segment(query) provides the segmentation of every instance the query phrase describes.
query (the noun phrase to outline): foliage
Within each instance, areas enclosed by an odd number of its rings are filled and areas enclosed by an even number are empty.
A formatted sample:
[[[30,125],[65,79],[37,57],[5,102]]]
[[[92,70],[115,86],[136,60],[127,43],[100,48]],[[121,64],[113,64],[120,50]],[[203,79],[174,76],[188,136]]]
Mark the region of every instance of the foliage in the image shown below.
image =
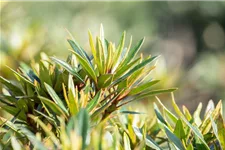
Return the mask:
[[[13,141],[12,147],[23,144],[30,148],[44,149],[45,146],[41,142],[42,137],[46,141],[51,141],[51,147],[56,148],[70,149],[74,146],[67,139],[76,139],[77,135],[82,136],[81,141],[81,148],[84,149],[88,140],[87,137],[89,126],[96,126],[107,119],[114,112],[120,107],[132,101],[166,92],[173,92],[175,88],[169,89],[151,90],[151,87],[159,81],[150,78],[151,71],[156,67],[151,63],[158,57],[144,56],[135,57],[139,51],[145,39],[141,39],[132,49],[131,46],[132,38],[128,47],[124,47],[125,41],[125,31],[122,35],[118,45],[107,41],[104,37],[103,27],[101,25],[100,36],[96,38],[96,42],[95,46],[91,33],[89,31],[89,40],[92,53],[90,57],[83,48],[79,46],[72,36],[68,41],[72,48],[71,53],[66,62],[55,57],[50,58],[42,53],[42,58],[39,63],[32,63],[30,67],[21,62],[20,68],[16,71],[9,68],[16,77],[17,82],[12,82],[0,76],[0,81],[5,87],[0,98],[0,107],[13,116],[11,119],[2,118],[1,131],[2,143],[6,149],[10,144],[10,141]],[[74,133],[74,130],[79,131]],[[79,144],[75,144],[77,147]]]
[[[131,49],[131,40],[128,47],[124,49],[125,37],[125,31],[121,37],[118,46],[108,41],[104,38],[103,28],[101,27],[100,32],[100,36],[96,38],[95,46],[93,40],[91,33],[89,31],[89,39],[92,55],[91,57],[77,43],[73,38],[68,40],[72,48],[71,53],[66,62],[55,57],[50,58],[46,55],[42,53],[42,58],[39,63],[32,63],[30,67],[21,62],[20,68],[16,71],[9,68],[15,75],[17,82],[12,82],[0,76],[0,81],[4,85],[3,92],[0,96],[0,107],[11,115],[11,117],[5,117],[1,116],[0,121],[0,149],[61,149],[65,150],[82,149],[123,149],[127,150],[152,149],[160,150],[165,149],[193,150],[204,149],[225,149],[225,126],[222,114],[222,105],[221,100],[215,107],[213,102],[210,100],[202,120],[201,115],[202,103],[200,103],[192,116],[189,111],[184,105],[181,111],[176,103],[172,93],[172,103],[174,112],[165,107],[157,96],[158,103],[154,105],[155,114],[154,118],[150,118],[147,114],[134,111],[131,109],[118,109],[122,106],[132,101],[167,92],[173,92],[176,88],[157,90],[153,90],[152,86],[160,81],[150,78],[150,73],[156,67],[152,63],[157,57],[135,57],[143,43],[144,39],[141,40]]]

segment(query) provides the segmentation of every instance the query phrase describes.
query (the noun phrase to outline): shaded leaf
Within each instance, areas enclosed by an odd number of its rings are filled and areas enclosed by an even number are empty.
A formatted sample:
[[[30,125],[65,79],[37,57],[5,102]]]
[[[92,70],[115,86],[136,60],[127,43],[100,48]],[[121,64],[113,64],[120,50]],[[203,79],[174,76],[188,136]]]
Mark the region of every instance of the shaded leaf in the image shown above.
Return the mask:
[[[68,114],[68,112],[62,101],[55,92],[54,89],[50,86],[48,84],[44,83],[45,86],[49,94],[53,100],[56,104],[57,105],[66,113]]]
[[[67,63],[59,59],[52,57],[51,58],[52,60],[61,66],[65,69],[71,74],[75,76],[77,79],[83,83],[85,83],[78,73],[71,67],[73,66],[71,66]]]
[[[175,135],[166,127],[165,126],[165,131],[167,136],[172,143],[180,150],[185,150],[185,149],[182,143],[179,138]]]
[[[65,117],[66,117],[66,114],[64,112],[57,104],[50,100],[44,97],[40,96],[38,96],[39,99],[52,110],[55,114],[59,116],[62,115]]]

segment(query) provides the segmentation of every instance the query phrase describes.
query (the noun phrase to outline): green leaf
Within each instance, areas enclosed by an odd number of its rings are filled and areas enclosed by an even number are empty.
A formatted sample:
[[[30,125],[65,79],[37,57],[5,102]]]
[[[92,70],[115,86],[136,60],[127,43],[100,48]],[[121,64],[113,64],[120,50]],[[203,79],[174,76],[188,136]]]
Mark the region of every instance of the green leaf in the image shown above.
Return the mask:
[[[56,104],[57,105],[67,114],[68,114],[68,111],[64,105],[62,101],[55,92],[53,88],[47,84],[45,82],[44,84],[49,94],[53,100]]]
[[[86,60],[82,58],[79,54],[73,51],[72,51],[76,56],[83,68],[88,74],[91,79],[93,79],[97,84],[97,78],[94,70],[93,69]]]
[[[197,107],[196,111],[195,111],[193,116],[195,124],[199,126],[200,126],[202,122],[200,116],[201,111],[202,107],[202,103],[199,103],[198,107]]]
[[[24,110],[22,110],[16,107],[4,105],[5,106],[1,106],[0,108],[4,110],[14,116],[17,116],[17,118],[22,120],[26,121],[27,118],[25,113]]]
[[[0,82],[4,85],[12,92],[16,95],[24,95],[22,91],[21,92],[20,88],[14,85],[9,81],[1,76],[0,77]]]
[[[94,67],[92,65],[91,60],[87,54],[78,44],[79,43],[75,43],[77,42],[73,39],[73,41],[68,39],[68,41],[71,46],[75,52],[79,54],[82,58],[86,60],[93,69]]]
[[[83,83],[85,83],[78,73],[71,67],[73,66],[71,66],[67,63],[59,59],[52,57],[51,58],[52,60],[61,66],[65,69],[71,74],[75,76],[77,79]]]
[[[28,128],[21,127],[20,129],[25,136],[29,139],[36,149],[47,150],[48,150],[42,143],[37,137],[36,139],[36,137],[32,132],[27,129]]]
[[[156,98],[161,106],[163,107],[163,109],[167,115],[172,121],[175,125],[176,124],[178,119],[177,118],[173,113],[166,108],[157,96],[156,97]]]
[[[225,149],[225,124],[223,118],[221,114],[220,113],[216,121],[217,128],[219,132],[218,133],[218,138],[220,139],[218,139],[222,149]]]
[[[127,64],[132,60],[133,60],[140,49],[140,48],[142,45],[144,41],[144,38],[142,39],[138,42],[134,48],[129,51],[127,56],[122,65],[123,66]]]
[[[160,148],[158,144],[149,136],[146,136],[145,142],[147,146],[148,146],[156,150],[162,150],[162,148]],[[142,141],[143,139],[143,134],[139,128],[135,127],[133,127],[135,133],[139,139],[140,140]]]
[[[65,96],[66,101],[68,99],[67,104],[69,108],[70,113],[73,115],[78,113],[79,109],[78,99],[76,98],[76,94],[79,94],[77,93],[76,93],[75,86],[71,75],[69,75],[68,84],[68,98],[66,98]],[[67,93],[64,88],[64,93],[67,94]]]
[[[18,80],[20,80],[24,81],[24,82],[29,84],[33,86],[35,85],[30,81],[21,75],[17,72],[11,68],[7,66],[10,70],[14,73]]]
[[[92,111],[97,105],[101,97],[101,95],[102,91],[100,90],[95,96],[92,100],[89,100],[91,101],[87,104],[87,108],[88,112]]]
[[[119,97],[121,93],[123,93],[125,89],[122,90],[115,96],[107,102],[102,106],[95,111],[91,116],[91,118],[94,118],[100,114],[108,108],[113,101]]]
[[[158,108],[156,104],[154,102],[154,110],[157,117],[160,122],[167,126],[167,122],[166,121],[161,114],[161,113]]]
[[[98,78],[98,79],[97,83],[99,84],[97,84],[99,89],[104,88],[105,88],[111,84],[112,83],[113,75],[114,74],[102,74],[104,75],[100,75]]]
[[[104,65],[103,67],[104,63],[103,63],[105,60],[103,58],[104,55],[102,45],[100,40],[98,36],[96,39],[96,58],[95,62],[97,66],[98,70],[100,74],[104,74]]]
[[[108,53],[106,61],[106,73],[108,73],[111,69],[113,58],[113,47],[111,41],[108,46],[108,48],[107,53]]]
[[[211,112],[210,110],[206,116],[207,118],[204,119],[200,127],[200,131],[201,130],[203,135],[208,133],[211,129],[211,122],[210,117],[211,115],[212,119],[216,119],[217,116],[221,113],[222,107],[222,103],[220,100],[216,106],[216,108]]]
[[[185,149],[182,143],[179,138],[175,135],[165,126],[164,128],[167,136],[171,142],[173,144],[180,150],[185,150]]]
[[[184,122],[194,133],[200,140],[204,145],[205,147],[205,149],[210,150],[210,149],[204,139],[203,136],[199,130],[199,129],[194,126],[193,126],[183,117],[181,117],[182,121],[184,121]]]
[[[54,120],[55,119],[50,117],[44,113],[40,112],[42,111],[34,110],[35,112],[45,118],[51,123],[55,125],[56,128],[56,121]]]
[[[172,99],[172,104],[174,109],[178,116],[183,117],[185,116],[183,114],[177,105],[175,101],[173,93],[171,93]]]
[[[28,113],[28,117],[35,121],[36,123],[37,121],[37,124],[41,126],[41,127],[44,131],[49,137],[52,141],[52,142],[58,146],[59,148],[60,144],[57,138],[54,133],[50,130],[49,131],[49,127],[48,127],[36,116],[29,114]]]
[[[131,150],[129,137],[128,137],[126,133],[124,132],[123,136],[124,146],[124,150]]]
[[[90,48],[91,46],[91,51],[95,61],[98,61],[96,53],[96,51],[93,39],[92,35],[90,31],[88,31],[89,38]]]
[[[123,49],[125,41],[125,37],[126,33],[125,30],[122,35],[118,46],[115,53],[114,52],[114,56],[113,61],[114,61],[113,66],[117,65],[115,64],[118,63],[119,59],[119,58],[121,55],[121,53]]]
[[[52,110],[55,114],[59,116],[62,115],[66,118],[68,118],[65,116],[67,116],[64,112],[57,104],[50,100],[44,97],[40,96],[38,96],[39,99]]]
[[[141,58],[140,57],[138,58],[137,59],[122,67],[118,67],[118,69],[117,67],[118,71],[116,69],[116,72],[114,76],[114,79],[116,79],[125,73],[130,69],[139,61],[140,61]]]
[[[137,65],[133,68],[120,78],[113,82],[113,86],[114,85],[124,80],[135,72],[141,69],[146,66],[146,65],[150,63],[157,58],[157,56],[153,56],[155,57],[152,57],[148,59],[144,60],[144,61]]]
[[[184,115],[188,121],[192,120],[192,116],[189,111],[186,107],[186,106],[183,105],[183,108],[182,106]]]
[[[40,77],[41,84],[45,82],[52,86],[52,81],[51,77],[50,72],[49,62],[47,62],[43,60],[41,60],[39,66],[39,79]]]
[[[88,113],[86,109],[81,109],[78,114],[77,116],[78,126],[78,132],[82,137],[82,150],[84,150],[86,146],[86,142],[89,128],[90,124],[89,126],[89,117]]]
[[[160,94],[173,92],[174,91],[178,89],[176,88],[170,88],[172,89],[167,89],[153,90],[148,92],[142,93],[138,96],[138,100],[139,99],[146,97]]]
[[[174,130],[174,134],[180,139],[186,138],[185,137],[185,133],[183,125],[181,120],[179,119],[178,119]]]
[[[131,89],[131,92],[127,95],[133,95],[138,94],[148,89],[153,85],[159,82],[159,80],[153,80],[155,81],[151,81],[147,83],[141,85],[135,88]]]
[[[186,150],[194,150],[193,145],[191,144],[189,144]]]

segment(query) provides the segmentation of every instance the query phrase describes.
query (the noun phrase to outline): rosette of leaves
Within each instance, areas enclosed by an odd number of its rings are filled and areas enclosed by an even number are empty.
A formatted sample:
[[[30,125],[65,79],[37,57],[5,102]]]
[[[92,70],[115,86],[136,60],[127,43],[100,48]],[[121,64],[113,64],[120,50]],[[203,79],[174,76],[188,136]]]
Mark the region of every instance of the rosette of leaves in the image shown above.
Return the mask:
[[[28,130],[32,133],[40,133],[40,136],[45,136],[46,130],[39,124],[37,120],[42,120],[43,124],[47,124],[52,133],[58,138],[61,133],[59,129],[60,125],[60,119],[64,119],[66,125],[72,116],[76,116],[82,108],[86,109],[90,118],[92,125],[97,124],[105,119],[120,107],[134,100],[141,99],[146,97],[176,90],[175,88],[169,89],[152,90],[152,86],[159,81],[154,79],[150,75],[151,71],[155,68],[153,62],[157,57],[145,57],[137,55],[145,39],[141,39],[134,47],[131,46],[132,38],[128,47],[125,47],[125,31],[116,47],[114,43],[107,41],[104,37],[103,27],[100,28],[100,36],[96,38],[95,44],[91,33],[89,31],[89,39],[92,56],[88,54],[73,38],[67,40],[72,48],[71,53],[65,62],[55,57],[50,58],[42,53],[42,58],[39,63],[32,63],[31,66],[21,63],[21,67],[16,70],[9,68],[16,77],[17,82],[12,82],[0,76],[0,82],[4,85],[3,94],[0,95],[0,107],[13,116],[6,121],[3,117],[1,128],[9,130],[24,139],[24,143],[27,144],[25,139],[29,139],[29,135],[25,134],[22,130],[17,130],[10,125],[11,123],[20,128],[24,128]],[[4,132],[4,134],[0,134],[6,140],[1,143],[7,144],[10,139],[8,135],[12,132]]]

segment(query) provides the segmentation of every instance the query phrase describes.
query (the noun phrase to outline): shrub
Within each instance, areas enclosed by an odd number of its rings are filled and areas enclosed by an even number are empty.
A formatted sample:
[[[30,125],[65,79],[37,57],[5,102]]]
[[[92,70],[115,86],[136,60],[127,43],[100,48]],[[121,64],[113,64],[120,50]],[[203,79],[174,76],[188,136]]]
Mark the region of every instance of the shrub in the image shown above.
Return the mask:
[[[143,38],[131,49],[131,40],[128,48],[124,48],[125,38],[125,33],[124,31],[117,47],[112,42],[108,42],[104,37],[103,29],[101,26],[100,36],[96,38],[96,46],[89,31],[89,39],[92,55],[90,56],[79,46],[75,40],[67,39],[72,48],[72,54],[68,57],[67,62],[54,57],[50,59],[42,53],[42,59],[39,63],[32,64],[31,67],[21,63],[21,67],[16,71],[9,68],[15,75],[18,82],[14,84],[3,77],[0,78],[1,83],[6,87],[2,96],[1,94],[1,108],[13,116],[11,122],[24,128],[34,133],[40,132],[42,137],[44,132],[46,132],[47,127],[42,127],[47,124],[53,133],[59,137],[60,120],[64,119],[67,125],[71,117],[76,116],[81,109],[85,108],[90,117],[92,126],[97,124],[107,118],[111,113],[115,111],[121,106],[131,101],[160,93],[173,91],[176,89],[158,90],[149,90],[158,80],[149,79],[149,75],[155,66],[150,64],[158,57],[153,57],[149,56],[143,59],[143,56],[135,57],[144,41]],[[16,130],[20,136],[24,136],[23,130]],[[38,123],[42,120],[42,126]],[[55,146],[60,147],[60,145]]]
[[[17,82],[12,82],[0,76],[0,81],[4,85],[3,92],[0,96],[0,107],[12,116],[8,117],[1,117],[1,125],[0,129],[1,145],[1,149],[111,149],[160,149],[164,148],[189,149],[197,149],[201,148],[208,149],[212,147],[221,148],[224,146],[223,140],[224,136],[218,130],[224,131],[223,117],[220,115],[221,103],[212,112],[207,114],[206,118],[201,122],[199,117],[200,108],[198,108],[193,118],[185,107],[184,114],[179,110],[174,101],[173,102],[174,108],[178,115],[177,117],[173,114],[160,103],[163,108],[164,114],[161,113],[155,104],[155,110],[158,121],[154,121],[138,112],[130,111],[117,112],[120,107],[132,101],[167,92],[173,92],[177,88],[152,90],[152,86],[160,81],[149,76],[151,72],[155,67],[153,61],[158,57],[149,57],[137,56],[144,39],[142,39],[131,49],[132,38],[128,47],[124,47],[125,39],[125,31],[121,37],[118,46],[108,41],[104,38],[103,28],[101,27],[100,32],[100,36],[96,38],[96,42],[95,46],[91,33],[89,31],[89,38],[91,53],[91,57],[72,37],[68,41],[72,48],[71,52],[66,61],[61,60],[55,57],[49,58],[46,54],[41,54],[42,59],[38,63],[32,62],[30,66],[22,63],[17,71],[9,68],[15,75]],[[133,122],[135,114],[139,114],[136,119],[137,123]]]

